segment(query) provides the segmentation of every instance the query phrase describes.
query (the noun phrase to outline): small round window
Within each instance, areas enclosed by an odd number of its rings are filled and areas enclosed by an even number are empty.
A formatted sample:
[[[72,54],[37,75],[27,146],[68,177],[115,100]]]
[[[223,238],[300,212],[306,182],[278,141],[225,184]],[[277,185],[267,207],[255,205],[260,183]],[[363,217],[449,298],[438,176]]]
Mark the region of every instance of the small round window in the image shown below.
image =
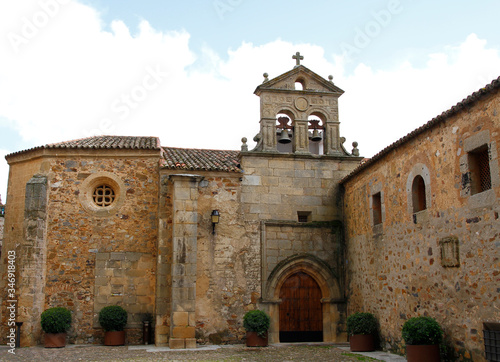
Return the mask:
[[[126,196],[124,192],[126,188],[122,180],[116,175],[112,173],[103,171],[89,175],[82,183],[80,187],[79,198],[82,207],[87,211],[98,217],[108,217],[116,214],[117,210],[122,206]]]
[[[94,190],[92,197],[95,204],[100,207],[107,207],[111,205],[112,205],[115,200],[116,196],[114,191],[113,188],[108,185],[104,184],[97,186]]]

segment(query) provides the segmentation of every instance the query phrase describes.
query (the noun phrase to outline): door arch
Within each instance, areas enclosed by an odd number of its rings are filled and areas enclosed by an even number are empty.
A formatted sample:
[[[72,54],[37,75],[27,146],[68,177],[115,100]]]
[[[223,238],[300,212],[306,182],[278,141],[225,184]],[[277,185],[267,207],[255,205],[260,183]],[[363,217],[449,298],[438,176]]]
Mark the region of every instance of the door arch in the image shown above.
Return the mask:
[[[323,342],[323,336],[322,295],[321,290],[317,282],[307,273],[300,271],[291,275],[285,280],[280,289],[279,322],[279,336],[281,342]]]
[[[279,263],[272,271],[267,279],[263,284],[263,296],[262,301],[271,318],[271,323],[269,331],[269,339],[270,343],[277,343],[282,342],[280,339],[280,312],[279,308],[282,301],[280,297],[281,288],[284,283],[290,276],[299,272],[305,273],[314,279],[321,291],[322,318],[323,342],[347,342],[347,336],[343,330],[340,322],[345,319],[345,301],[340,287],[339,278],[325,262],[310,254],[297,254],[286,259]]]

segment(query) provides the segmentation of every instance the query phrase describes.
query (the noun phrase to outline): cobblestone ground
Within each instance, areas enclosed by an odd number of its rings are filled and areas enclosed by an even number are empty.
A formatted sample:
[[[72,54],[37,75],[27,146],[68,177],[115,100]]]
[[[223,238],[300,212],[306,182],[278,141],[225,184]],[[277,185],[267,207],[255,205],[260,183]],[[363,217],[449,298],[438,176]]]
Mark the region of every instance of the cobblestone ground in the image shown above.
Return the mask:
[[[135,349],[127,347],[83,346],[69,346],[59,349],[46,349],[42,347],[34,347],[17,349],[15,355],[9,354],[6,348],[0,348],[0,361],[42,361],[46,362],[53,361],[61,362],[72,361],[229,361],[263,361],[267,362],[282,361],[376,361],[365,357],[351,355],[331,345],[276,345],[263,348],[249,348],[242,345],[221,346],[221,348],[211,350],[189,351],[174,351],[148,352],[143,349]]]

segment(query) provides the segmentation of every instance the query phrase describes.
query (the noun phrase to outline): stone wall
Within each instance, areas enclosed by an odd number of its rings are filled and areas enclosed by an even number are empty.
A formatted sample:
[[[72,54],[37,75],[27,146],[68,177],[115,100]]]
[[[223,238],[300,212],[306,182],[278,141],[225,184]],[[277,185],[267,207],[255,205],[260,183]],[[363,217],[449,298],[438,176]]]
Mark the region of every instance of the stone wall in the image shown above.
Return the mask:
[[[178,258],[181,254],[173,250],[175,228],[188,230],[193,228],[192,221],[196,220],[196,285],[193,289],[196,295],[195,308],[195,337],[198,342],[227,343],[241,341],[244,335],[242,324],[242,317],[246,311],[255,308],[259,296],[260,250],[259,244],[253,242],[252,235],[257,235],[257,231],[246,226],[240,205],[241,185],[241,174],[205,172],[179,175],[169,170],[162,170],[161,175],[159,246],[157,293],[157,344],[166,345],[175,326],[192,327],[188,315],[185,319],[182,314],[174,315],[177,310],[172,301],[176,299],[176,303],[187,308],[190,304],[189,289],[184,299],[172,296],[173,274],[177,268],[174,258]],[[183,193],[190,199],[175,201],[175,183],[182,179],[193,179],[191,191]],[[212,235],[211,210],[220,210],[220,222],[215,228],[215,234]],[[188,277],[189,257],[186,253],[186,259],[184,276]],[[176,211],[175,203],[181,201],[185,207]],[[189,282],[187,278],[184,285],[189,288]],[[186,244],[186,251],[193,247]],[[179,286],[179,279],[175,285]],[[186,203],[190,200],[190,206]]]
[[[5,219],[4,217],[0,217],[0,249],[3,244],[4,227],[4,223]]]
[[[28,159],[21,163],[15,163],[10,165],[8,185],[8,193],[7,198],[10,202],[6,206],[4,230],[4,236],[0,269],[2,277],[0,281],[1,312],[0,329],[0,340],[3,344],[7,335],[7,323],[9,316],[7,305],[7,300],[11,300],[7,291],[7,274],[8,258],[9,253],[15,253],[16,257],[16,291],[19,296],[22,292],[25,298],[17,298],[18,302],[16,306],[17,311],[16,316],[23,316],[23,322],[26,323],[24,331],[25,338],[22,341],[23,345],[32,344],[35,338],[33,329],[39,329],[36,321],[25,317],[31,314],[25,312],[30,312],[33,308],[33,301],[36,294],[41,291],[34,288],[30,288],[28,283],[25,286],[21,271],[24,267],[29,268],[32,264],[27,263],[27,257],[33,261],[33,245],[25,241],[25,213],[26,185],[33,176],[41,171],[42,167],[41,159]],[[33,271],[33,276],[43,277],[43,270]],[[38,285],[39,288],[44,285]]]
[[[433,127],[388,153],[382,158],[345,182],[344,215],[347,241],[349,312],[364,311],[373,312],[380,322],[383,347],[402,353],[404,344],[401,339],[401,327],[408,318],[420,315],[434,316],[444,329],[449,353],[453,360],[484,361],[484,348],[482,335],[483,321],[500,321],[498,306],[500,278],[499,198],[500,194],[498,147],[500,143],[499,118],[500,97],[495,94],[486,97]],[[488,146],[492,186],[490,190],[473,194],[470,185],[471,167],[469,153],[481,146]],[[424,180],[426,209],[414,213],[412,182],[418,174]],[[378,193],[381,197],[381,224],[374,225],[375,202],[372,196]]]
[[[344,324],[345,319],[343,235],[342,231],[339,181],[359,164],[360,157],[338,157],[249,152],[242,154],[241,166],[244,171],[241,193],[241,207],[247,229],[253,231],[250,235],[254,244],[260,246],[261,261],[259,278],[261,302],[259,306],[271,315],[270,342],[279,343],[279,288],[290,273],[302,271],[312,276],[322,288],[323,298],[323,341],[345,341]]]
[[[158,191],[158,151],[127,151],[104,150],[96,151],[58,151],[57,157],[48,150],[36,166],[26,171],[31,162],[18,163],[11,159],[11,176],[9,182],[9,197],[12,207],[12,219],[6,218],[6,224],[13,228],[11,233],[6,233],[6,245],[19,251],[26,238],[19,230],[20,199],[24,201],[24,194],[15,184],[23,184],[23,173],[42,174],[47,180],[47,210],[43,249],[47,260],[43,268],[44,283],[42,287],[44,298],[41,309],[62,305],[72,311],[73,320],[69,335],[69,343],[101,343],[102,331],[95,322],[99,307],[108,304],[120,304],[129,311],[128,343],[133,344],[141,342],[139,321],[145,313],[154,313],[156,258]],[[101,182],[106,182],[113,186],[116,192],[116,200],[111,208],[103,211],[91,202],[92,187]],[[39,325],[40,312],[31,310],[32,301],[29,293],[19,293],[19,317],[31,318],[33,326]],[[21,341],[24,346],[40,343],[40,331],[35,329],[32,334],[27,329]],[[20,278],[19,285],[31,285],[26,278]],[[99,290],[99,296],[94,293]]]

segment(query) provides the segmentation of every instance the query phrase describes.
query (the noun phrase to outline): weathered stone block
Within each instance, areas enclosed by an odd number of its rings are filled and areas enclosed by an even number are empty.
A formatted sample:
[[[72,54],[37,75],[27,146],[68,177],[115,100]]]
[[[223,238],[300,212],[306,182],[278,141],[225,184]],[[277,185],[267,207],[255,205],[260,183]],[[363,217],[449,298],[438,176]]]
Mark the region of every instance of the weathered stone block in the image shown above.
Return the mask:
[[[189,313],[187,312],[174,312],[172,315],[173,326],[188,326],[189,324]]]
[[[169,342],[169,348],[172,349],[184,349],[185,347],[185,339],[183,338],[178,338],[170,337]]]
[[[180,327],[174,326],[172,329],[172,337],[175,338],[195,338],[195,327],[190,326],[186,326]]]
[[[196,338],[186,338],[185,343],[185,348],[188,349],[196,349],[197,347],[196,342]]]

